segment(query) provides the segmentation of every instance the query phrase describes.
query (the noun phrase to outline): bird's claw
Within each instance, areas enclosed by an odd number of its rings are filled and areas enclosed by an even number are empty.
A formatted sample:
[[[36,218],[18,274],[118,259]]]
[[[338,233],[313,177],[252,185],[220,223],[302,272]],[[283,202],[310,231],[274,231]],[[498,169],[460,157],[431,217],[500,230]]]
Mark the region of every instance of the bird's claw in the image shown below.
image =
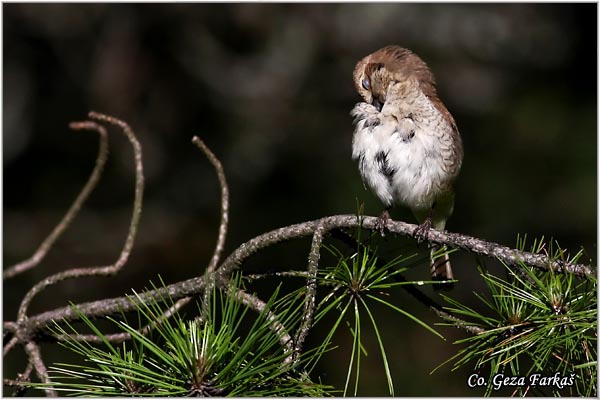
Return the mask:
[[[432,226],[432,223],[431,218],[426,218],[425,221],[416,228],[413,233],[414,237],[417,239],[418,243],[420,243],[428,239],[428,235],[430,230]]]
[[[385,231],[387,228],[388,221],[390,220],[390,216],[388,211],[384,210],[380,216],[377,219],[375,223],[375,228],[379,230],[382,237],[385,236]]]

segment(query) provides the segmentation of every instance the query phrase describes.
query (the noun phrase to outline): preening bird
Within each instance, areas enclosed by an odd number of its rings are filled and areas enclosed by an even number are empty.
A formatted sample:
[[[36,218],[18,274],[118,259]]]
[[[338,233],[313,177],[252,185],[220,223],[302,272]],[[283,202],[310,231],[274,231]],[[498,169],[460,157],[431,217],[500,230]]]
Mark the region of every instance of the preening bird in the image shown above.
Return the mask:
[[[360,173],[364,182],[384,204],[385,209],[378,221],[383,231],[389,217],[389,210],[396,205],[409,206],[420,225],[416,233],[424,238],[431,226],[437,230],[444,230],[446,221],[453,212],[454,202],[453,184],[460,170],[463,158],[462,142],[454,119],[438,96],[433,74],[423,60],[409,50],[398,46],[387,46],[367,56],[358,62],[354,71],[354,82],[356,89],[364,101],[356,104],[350,113],[354,118],[352,157],[357,160]],[[453,276],[448,256],[432,257],[439,247],[432,246],[431,274],[435,280],[452,280]]]

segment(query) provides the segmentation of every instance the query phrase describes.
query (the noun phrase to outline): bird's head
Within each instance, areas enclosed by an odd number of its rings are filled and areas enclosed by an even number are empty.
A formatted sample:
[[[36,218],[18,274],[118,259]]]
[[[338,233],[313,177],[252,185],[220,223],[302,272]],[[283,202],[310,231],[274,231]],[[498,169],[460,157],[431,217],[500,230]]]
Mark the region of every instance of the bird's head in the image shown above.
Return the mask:
[[[395,45],[391,45],[378,50],[359,61],[354,69],[354,83],[357,91],[366,102],[372,104],[380,111],[387,98],[389,89],[391,84],[413,78],[417,80],[422,89],[435,95],[435,83],[433,75],[423,60],[409,50]]]

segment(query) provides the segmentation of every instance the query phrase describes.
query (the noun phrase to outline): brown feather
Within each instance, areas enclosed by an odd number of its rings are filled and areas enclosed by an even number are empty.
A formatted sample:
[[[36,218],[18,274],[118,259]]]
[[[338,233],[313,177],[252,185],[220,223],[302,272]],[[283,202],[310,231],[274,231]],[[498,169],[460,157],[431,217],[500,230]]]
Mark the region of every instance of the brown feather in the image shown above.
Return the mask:
[[[433,74],[425,62],[417,55],[408,49],[395,45],[389,45],[371,54],[358,63],[362,63],[361,68],[365,77],[370,77],[379,71],[383,68],[388,71],[393,79],[400,82],[410,78],[415,78],[419,84],[421,90],[448,122],[452,129],[453,133],[456,137],[456,144],[455,148],[456,154],[455,160],[462,160],[463,156],[463,152],[462,143],[455,120],[438,96],[435,79]],[[372,96],[384,103],[386,87],[380,94],[373,90]],[[460,168],[460,165],[454,165],[454,167]]]

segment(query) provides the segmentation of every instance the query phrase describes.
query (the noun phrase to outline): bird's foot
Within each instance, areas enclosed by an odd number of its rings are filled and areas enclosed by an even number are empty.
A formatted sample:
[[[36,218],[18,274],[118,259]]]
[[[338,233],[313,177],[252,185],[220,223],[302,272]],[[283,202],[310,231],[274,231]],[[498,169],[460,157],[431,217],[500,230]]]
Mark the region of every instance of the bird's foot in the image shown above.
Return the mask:
[[[377,219],[375,223],[375,228],[379,230],[381,235],[381,236],[385,236],[385,231],[387,228],[388,221],[391,219],[388,210],[384,210],[380,216]]]
[[[414,237],[417,239],[418,243],[420,243],[428,239],[428,235],[430,230],[432,226],[432,222],[431,218],[426,218],[425,221],[416,228],[413,233]]]

